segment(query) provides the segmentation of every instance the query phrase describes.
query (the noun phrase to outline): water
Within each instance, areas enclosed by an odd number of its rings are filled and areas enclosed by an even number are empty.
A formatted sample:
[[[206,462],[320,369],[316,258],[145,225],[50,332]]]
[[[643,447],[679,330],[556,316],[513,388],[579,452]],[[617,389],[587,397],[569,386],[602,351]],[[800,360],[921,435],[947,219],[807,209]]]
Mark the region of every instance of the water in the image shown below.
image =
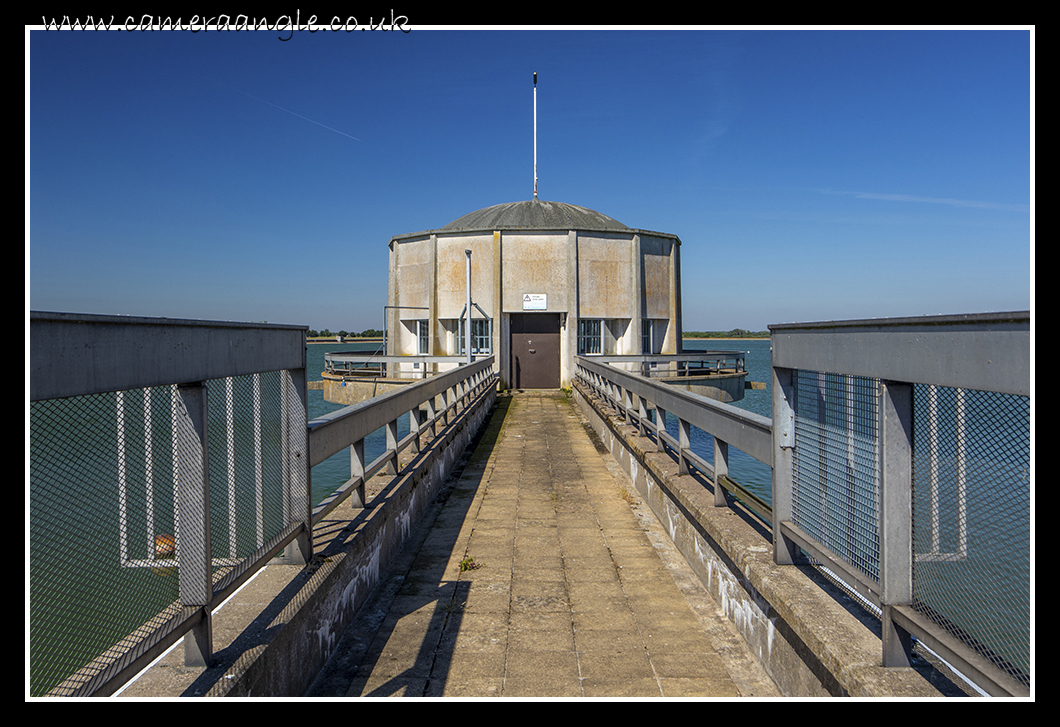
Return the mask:
[[[686,353],[708,350],[742,351],[746,353],[745,364],[748,374],[746,380],[767,384],[765,390],[746,390],[743,399],[733,402],[733,406],[768,418],[772,418],[771,352],[769,339],[728,340],[706,339],[685,339],[682,346]],[[765,502],[771,504],[772,486],[772,469],[734,447],[729,447],[729,476]],[[691,433],[691,446],[694,452],[713,464],[714,440],[710,434],[693,427]],[[668,417],[668,431],[675,437],[678,429],[676,419]]]
[[[191,429],[172,416],[173,400],[169,386],[33,402],[30,409],[30,693],[39,697],[178,599],[181,575],[171,554],[159,549],[159,538],[173,540],[178,531],[175,501],[180,480],[178,462],[191,462],[199,442]],[[247,406],[239,407],[232,418],[231,441],[237,468],[227,471],[226,380],[208,381],[211,503],[211,548],[215,558],[244,558],[283,527],[280,397],[282,384],[278,371],[259,376],[263,417],[254,422]],[[253,399],[253,377],[239,377],[232,383],[233,395],[244,403]],[[229,503],[240,516],[234,525],[228,521]],[[262,444],[260,456],[255,463],[255,433]],[[260,491],[255,486],[255,469],[262,473]]]
[[[315,506],[350,479],[350,456],[348,448],[312,468],[312,504]],[[341,352],[374,353],[383,345],[378,341],[357,341],[341,343],[307,344],[307,381],[321,381],[325,363],[324,358],[326,353]],[[344,408],[345,405],[329,402],[324,399],[322,390],[309,390],[307,396],[308,420]],[[385,450],[385,433],[381,428],[365,439],[365,462],[371,462]],[[398,438],[405,436],[409,430],[408,417],[403,417],[399,424]]]
[[[113,549],[116,512],[99,512],[100,503],[114,505],[117,493],[79,486],[84,482],[114,482],[114,394],[100,397],[104,415],[86,409],[80,416],[82,427],[59,437],[32,437],[31,576],[31,623],[33,694],[40,694],[71,670],[114,642],[176,596],[176,578],[172,568],[119,568]],[[952,596],[922,596],[961,622],[970,634],[1004,659],[1029,674],[1027,619],[1029,462],[1008,462],[1016,452],[1027,452],[1028,444],[1016,442],[993,446],[970,446],[969,467],[991,486],[984,495],[969,497],[970,558],[959,563],[918,563],[918,577],[925,583],[936,576],[951,589],[956,581],[966,584],[957,590],[968,609],[954,608]],[[734,406],[769,418],[772,413],[770,340],[699,340],[684,341],[685,351],[716,349],[745,351],[748,380],[765,383],[765,390],[748,390]],[[730,446],[730,476],[767,503],[771,503],[771,468]],[[312,469],[314,506],[349,479],[349,453],[343,451]],[[379,342],[309,344],[307,379],[320,381],[326,352],[377,350]],[[54,472],[46,475],[37,450],[38,443],[50,439],[64,443],[70,450],[53,463]],[[308,415],[310,420],[343,407],[324,400],[321,390],[308,391]],[[713,437],[693,428],[692,449],[709,462],[713,462]],[[44,503],[35,479],[46,476],[68,484],[54,490],[59,494]],[[384,451],[384,435],[381,429],[366,439],[366,458],[371,461]],[[1029,431],[1025,401],[1004,431]],[[969,422],[986,417],[979,409],[997,409],[996,402],[968,401]],[[983,624],[982,614],[990,614],[988,622],[1002,625],[1001,635],[969,624]],[[969,443],[994,440],[993,435],[969,431]],[[1004,594],[986,604],[975,597],[983,590]],[[60,653],[64,658],[42,672],[40,664]],[[1007,491],[996,486],[1014,478],[1023,481]],[[139,593],[135,605],[122,600],[120,593]],[[1005,545],[994,534],[1000,527],[1013,542]],[[81,456],[78,444],[98,453],[92,457]],[[408,433],[407,416],[399,424],[399,437]],[[953,551],[955,544],[942,537],[941,549]],[[952,468],[950,457],[943,456],[940,469]],[[989,574],[994,585],[988,588],[978,586]],[[167,460],[164,451],[158,451],[156,467]],[[131,418],[137,401],[126,402]],[[942,520],[953,519],[952,513],[944,510]],[[65,570],[65,579],[51,580]],[[72,572],[76,586],[68,589]],[[916,469],[926,470],[918,457]],[[1010,509],[1001,515],[998,511],[1002,505]],[[945,424],[942,439],[950,438]],[[53,426],[35,421],[34,427]],[[675,421],[669,429],[676,436]],[[988,468],[992,476],[981,477]]]
[[[765,382],[766,390],[747,390],[743,399],[732,404],[736,407],[771,418],[771,360],[769,340],[728,340],[696,339],[683,341],[686,353],[702,350],[732,350],[746,352],[747,381]],[[730,476],[766,502],[771,502],[772,469],[735,448],[730,446]],[[349,452],[342,452],[313,468],[312,477],[314,506],[349,479]],[[325,353],[345,351],[373,352],[381,345],[377,342],[309,344],[307,355],[307,380],[313,381],[321,380]],[[344,406],[324,401],[322,390],[309,390],[308,395],[309,419],[338,410]],[[713,436],[693,427],[691,442],[693,451],[713,463]],[[384,452],[384,433],[380,430],[366,439],[366,460],[370,461]],[[408,433],[408,421],[403,418],[399,425],[399,437]],[[671,433],[676,437],[676,420],[669,422]]]

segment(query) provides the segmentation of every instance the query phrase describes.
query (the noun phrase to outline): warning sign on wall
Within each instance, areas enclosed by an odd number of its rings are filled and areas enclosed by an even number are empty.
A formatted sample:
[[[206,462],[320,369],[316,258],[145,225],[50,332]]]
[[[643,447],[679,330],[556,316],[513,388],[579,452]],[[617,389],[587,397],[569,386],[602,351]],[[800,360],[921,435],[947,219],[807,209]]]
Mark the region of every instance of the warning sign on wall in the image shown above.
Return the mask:
[[[547,310],[547,294],[523,294],[523,310]]]

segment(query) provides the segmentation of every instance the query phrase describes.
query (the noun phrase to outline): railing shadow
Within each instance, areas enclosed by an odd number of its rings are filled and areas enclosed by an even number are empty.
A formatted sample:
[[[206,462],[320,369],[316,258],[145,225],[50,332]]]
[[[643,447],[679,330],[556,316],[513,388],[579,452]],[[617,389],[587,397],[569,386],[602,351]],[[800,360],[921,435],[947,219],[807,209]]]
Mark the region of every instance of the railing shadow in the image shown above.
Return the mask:
[[[371,697],[404,696],[440,696],[444,693],[470,585],[468,581],[459,579],[459,570],[446,569],[463,546],[458,537],[482,481],[485,465],[500,434],[509,406],[509,397],[498,397],[490,418],[476,440],[471,441],[465,455],[391,567],[357,615],[357,622],[342,636],[333,656],[305,696],[318,697],[358,696]],[[419,638],[415,662],[387,670],[388,653],[400,639]],[[397,631],[398,624],[411,628],[410,635]]]

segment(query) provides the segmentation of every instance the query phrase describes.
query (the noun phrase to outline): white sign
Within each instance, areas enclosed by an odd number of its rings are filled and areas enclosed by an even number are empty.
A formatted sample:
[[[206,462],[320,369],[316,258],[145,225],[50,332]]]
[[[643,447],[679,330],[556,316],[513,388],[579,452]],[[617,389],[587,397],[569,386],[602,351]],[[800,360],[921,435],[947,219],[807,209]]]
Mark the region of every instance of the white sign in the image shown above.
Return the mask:
[[[547,310],[547,294],[523,294],[523,310]]]

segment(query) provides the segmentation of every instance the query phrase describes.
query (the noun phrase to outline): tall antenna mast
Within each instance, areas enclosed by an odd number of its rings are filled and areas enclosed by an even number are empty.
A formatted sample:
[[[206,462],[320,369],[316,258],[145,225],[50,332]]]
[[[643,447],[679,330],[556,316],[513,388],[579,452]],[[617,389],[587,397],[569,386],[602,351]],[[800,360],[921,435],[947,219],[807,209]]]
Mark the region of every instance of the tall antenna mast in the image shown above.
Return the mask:
[[[535,71],[533,75],[534,91],[534,199],[538,199],[538,192],[537,185],[538,181],[537,172],[537,157],[536,118],[537,105],[536,100],[536,94],[537,74]]]

